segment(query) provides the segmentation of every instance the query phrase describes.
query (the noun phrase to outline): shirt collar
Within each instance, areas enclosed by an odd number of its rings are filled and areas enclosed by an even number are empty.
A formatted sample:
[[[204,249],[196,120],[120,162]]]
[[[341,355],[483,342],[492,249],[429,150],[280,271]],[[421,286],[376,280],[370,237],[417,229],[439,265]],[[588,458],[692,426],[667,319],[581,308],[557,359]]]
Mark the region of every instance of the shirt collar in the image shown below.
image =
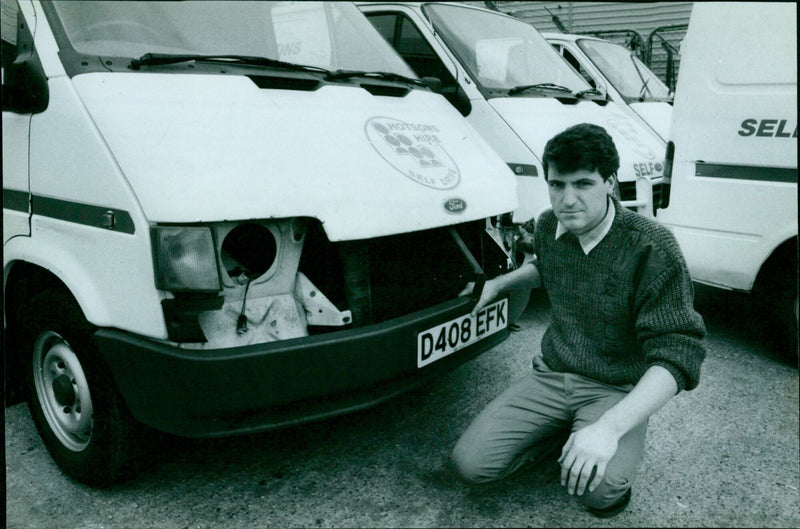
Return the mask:
[[[609,197],[607,210],[606,214],[602,221],[594,228],[590,231],[577,237],[584,253],[586,255],[599,244],[610,230],[615,216],[616,209],[613,201]],[[568,231],[559,221],[556,228],[555,239],[558,239]]]

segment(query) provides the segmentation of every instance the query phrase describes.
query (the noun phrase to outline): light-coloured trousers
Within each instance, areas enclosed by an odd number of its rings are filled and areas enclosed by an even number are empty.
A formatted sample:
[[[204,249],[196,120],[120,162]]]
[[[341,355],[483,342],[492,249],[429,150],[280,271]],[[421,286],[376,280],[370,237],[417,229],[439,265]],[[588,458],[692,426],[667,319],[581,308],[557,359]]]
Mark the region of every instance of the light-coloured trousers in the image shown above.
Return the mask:
[[[555,459],[560,456],[562,446],[552,444],[565,442],[570,431],[574,432],[593,423],[606,411],[617,403],[633,388],[632,384],[617,386],[606,384],[577,374],[553,372],[539,356],[535,356],[533,372],[490,402],[466,430],[455,446],[451,458],[456,470],[463,479],[477,484],[503,479],[531,460],[537,461],[543,453],[555,452]],[[617,452],[609,462],[603,482],[592,492],[586,491],[581,497],[586,506],[601,509],[612,505],[631,488],[637,467],[643,455],[647,425],[646,421],[622,437],[618,444]]]

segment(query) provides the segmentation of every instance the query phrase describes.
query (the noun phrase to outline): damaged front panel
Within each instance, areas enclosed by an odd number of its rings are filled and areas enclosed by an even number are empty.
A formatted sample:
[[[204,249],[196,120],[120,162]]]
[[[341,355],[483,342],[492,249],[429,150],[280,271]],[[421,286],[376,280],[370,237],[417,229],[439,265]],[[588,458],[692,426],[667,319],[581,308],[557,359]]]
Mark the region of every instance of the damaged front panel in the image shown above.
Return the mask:
[[[486,232],[484,222],[477,221],[455,226],[366,240],[335,243],[329,242],[320,223],[307,219],[222,224],[213,228],[222,285],[216,304],[209,305],[208,297],[203,298],[204,307],[181,313],[184,319],[200,327],[201,335],[189,340],[170,337],[186,349],[217,349],[297,338],[382,322],[424,309],[456,297],[466,284],[481,275],[477,262],[484,263],[484,273],[492,278],[509,267],[506,255]]]

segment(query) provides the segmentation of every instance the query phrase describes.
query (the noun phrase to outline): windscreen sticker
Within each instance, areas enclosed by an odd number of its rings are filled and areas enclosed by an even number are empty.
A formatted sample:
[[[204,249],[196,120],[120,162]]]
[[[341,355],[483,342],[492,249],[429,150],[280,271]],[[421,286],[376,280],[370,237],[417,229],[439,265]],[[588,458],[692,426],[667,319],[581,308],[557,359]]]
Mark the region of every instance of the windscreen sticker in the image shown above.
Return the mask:
[[[425,123],[410,123],[387,117],[372,117],[365,124],[365,132],[370,143],[380,156],[396,169],[409,178],[425,186],[437,189],[450,189],[456,187],[460,180],[460,172],[457,165],[441,145],[438,126]]]

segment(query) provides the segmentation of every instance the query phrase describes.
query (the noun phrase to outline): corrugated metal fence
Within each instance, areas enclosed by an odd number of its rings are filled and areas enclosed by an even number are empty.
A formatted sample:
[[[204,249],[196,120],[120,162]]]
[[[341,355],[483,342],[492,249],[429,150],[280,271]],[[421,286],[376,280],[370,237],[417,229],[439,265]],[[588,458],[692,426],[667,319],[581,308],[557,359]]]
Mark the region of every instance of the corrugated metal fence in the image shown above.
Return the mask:
[[[679,48],[688,24],[693,2],[550,2],[496,1],[492,2],[468,1],[463,3],[484,7],[494,6],[498,10],[531,24],[541,32],[557,32],[561,31],[554,19],[558,19],[566,33],[597,34],[601,37],[635,49],[640,56],[662,80],[674,87],[674,79],[668,79],[667,66],[669,55],[665,48],[670,47],[673,51],[673,58],[676,74],[679,66]]]

